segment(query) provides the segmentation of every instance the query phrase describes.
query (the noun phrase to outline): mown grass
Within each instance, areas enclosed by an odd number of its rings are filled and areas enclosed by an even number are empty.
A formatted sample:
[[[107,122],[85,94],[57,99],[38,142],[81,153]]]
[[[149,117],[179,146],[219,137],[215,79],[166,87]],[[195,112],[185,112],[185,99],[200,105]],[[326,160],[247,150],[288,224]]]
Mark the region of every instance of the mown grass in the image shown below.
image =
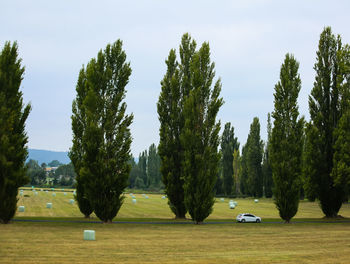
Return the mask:
[[[207,225],[165,225],[117,224],[61,223],[28,223],[16,222],[6,225],[0,225],[0,263],[164,263],[349,263],[350,255],[350,224],[345,223],[327,224],[229,224]],[[83,241],[83,232],[86,228],[96,230],[96,241]]]
[[[85,223],[75,222],[84,220],[76,204],[70,205],[68,200],[73,199],[73,193],[55,190],[56,197],[52,197],[52,192],[38,192],[37,197],[30,189],[26,189],[23,196],[19,196],[18,204],[26,207],[25,212],[16,212],[16,220],[33,219],[54,220],[63,222],[21,222],[15,221],[7,225],[0,225],[0,263],[349,263],[350,255],[350,222],[342,223],[322,223],[323,215],[317,203],[302,201],[297,215],[294,219],[295,224],[237,224],[233,222],[238,213],[249,212],[259,215],[265,220],[281,222],[276,209],[271,199],[260,199],[258,204],[252,199],[236,199],[238,206],[232,211],[228,206],[229,198],[223,202],[218,199],[214,207],[214,211],[206,222],[219,221],[232,221],[232,224],[183,225],[161,224],[143,224],[139,223],[127,224],[104,224],[87,222],[99,220],[94,216]],[[115,221],[150,222],[171,222],[175,221],[165,199],[160,195],[148,195],[149,200],[140,194],[135,194],[138,203],[133,204],[130,195],[127,194],[124,203]],[[96,230],[96,241],[83,241],[83,232],[86,228]],[[340,212],[345,217],[350,218],[350,204],[344,204]],[[53,202],[53,209],[46,209],[46,202]],[[321,222],[319,223],[307,223],[316,219]],[[295,222],[306,221],[302,223]]]
[[[58,217],[81,218],[82,216],[76,204],[71,205],[68,201],[74,197],[72,192],[67,192],[65,197],[63,191],[55,191],[56,197],[51,196],[53,192],[38,191],[38,195],[36,197],[33,191],[29,190],[24,190],[24,196],[19,196],[18,206],[25,205],[25,212],[17,212],[16,217]],[[124,203],[115,220],[126,219],[145,219],[149,220],[156,219],[170,220],[174,217],[167,203],[167,199],[161,199],[162,195],[154,194],[148,194],[148,200],[141,194],[134,194],[138,203],[133,204],[131,196],[126,193]],[[240,213],[249,212],[257,215],[265,219],[279,219],[278,211],[273,203],[272,199],[259,199],[258,203],[254,203],[254,199],[247,198],[245,199],[234,199],[239,203],[235,209],[229,209],[228,203],[230,199],[225,199],[223,203],[219,198],[215,203],[213,213],[208,217],[208,221],[212,220],[232,220]],[[317,202],[300,201],[298,212],[294,219],[303,219],[307,218],[318,219],[322,218],[323,214]],[[339,212],[343,217],[350,218],[350,203],[345,203]],[[50,202],[54,205],[52,209],[46,209],[46,203]],[[91,218],[96,220],[94,214]]]

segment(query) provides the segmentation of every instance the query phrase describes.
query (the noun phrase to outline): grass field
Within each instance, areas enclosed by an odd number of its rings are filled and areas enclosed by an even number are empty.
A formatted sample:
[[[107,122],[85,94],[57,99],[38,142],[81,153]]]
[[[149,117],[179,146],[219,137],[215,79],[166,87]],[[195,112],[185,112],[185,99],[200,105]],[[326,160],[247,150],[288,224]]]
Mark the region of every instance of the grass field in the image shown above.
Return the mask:
[[[30,216],[41,217],[80,217],[82,216],[76,204],[70,205],[68,200],[73,199],[73,192],[66,192],[66,197],[61,190],[55,192],[57,197],[53,197],[51,191],[47,193],[38,191],[37,197],[31,190],[24,190],[24,196],[19,196],[18,206],[25,205],[25,212],[17,212],[16,217]],[[170,210],[166,199],[161,199],[162,195],[153,194],[148,194],[149,199],[144,198],[141,194],[134,194],[138,203],[133,204],[131,196],[126,194],[124,203],[115,220],[122,219],[138,218],[149,219],[155,218],[158,219],[172,219],[174,216]],[[229,209],[228,203],[229,199],[222,202],[218,198],[214,208],[213,213],[209,216],[208,220],[218,219],[219,220],[234,219],[240,213],[249,212],[258,215],[264,219],[269,218],[274,218],[279,219],[279,214],[272,200],[270,199],[260,199],[258,203],[254,203],[254,199],[247,198],[245,199],[234,199],[239,203],[235,209]],[[301,201],[298,212],[295,218],[322,218],[323,215],[318,203],[314,202]],[[343,204],[340,214],[345,217],[350,218],[350,203]],[[52,209],[46,209],[46,203],[50,202],[54,205]],[[26,194],[30,197],[25,197]]]
[[[0,225],[0,263],[191,263],[350,263],[350,223],[311,223],[275,224],[268,223],[256,224],[235,224],[232,219],[240,212],[252,212],[266,219],[274,219],[279,221],[278,213],[271,199],[261,199],[258,204],[251,199],[237,199],[238,205],[233,211],[228,208],[229,199],[225,199],[224,203],[218,200],[208,221],[232,220],[232,224],[185,225],[161,224],[105,224],[58,222],[13,222],[7,225]],[[63,192],[56,192],[56,196],[52,197],[52,192],[38,192],[37,196],[27,189],[19,199],[18,205],[26,206],[25,212],[17,212],[16,219],[42,219],[83,220],[76,204],[70,205],[68,200],[73,198],[73,194],[69,191],[65,197]],[[126,195],[125,202],[120,211],[116,220],[149,221],[171,221],[173,216],[168,207],[166,199],[161,199],[161,195],[148,195],[149,199],[144,198],[141,194],[136,194],[137,204],[132,204],[130,195]],[[298,214],[295,219],[321,219],[323,216],[317,203],[301,202]],[[96,230],[96,241],[83,241],[83,232],[86,228]],[[350,217],[350,204],[344,204],[340,213],[345,217]],[[46,202],[53,202],[53,209],[46,209]]]
[[[7,225],[0,225],[0,263],[145,263],[349,263],[350,257],[350,225],[341,223],[329,224],[231,224],[211,225],[177,225],[103,224],[51,223],[15,223]],[[92,229],[96,231],[96,241],[83,241],[83,229]]]

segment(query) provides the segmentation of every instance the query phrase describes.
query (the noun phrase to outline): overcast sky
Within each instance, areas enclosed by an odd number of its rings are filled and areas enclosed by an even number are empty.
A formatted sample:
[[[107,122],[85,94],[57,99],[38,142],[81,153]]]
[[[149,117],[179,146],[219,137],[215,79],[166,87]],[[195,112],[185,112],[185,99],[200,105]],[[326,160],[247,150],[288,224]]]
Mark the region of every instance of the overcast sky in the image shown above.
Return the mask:
[[[1,0],[0,31],[0,42],[1,50],[5,40],[18,41],[20,56],[26,69],[22,86],[25,102],[31,102],[33,109],[27,121],[27,128],[30,148],[63,151],[68,151],[71,146],[71,105],[75,95],[75,87],[79,71],[84,64],[97,55],[98,51],[118,39],[123,40],[123,47],[131,64],[132,74],[127,89],[126,101],[128,106],[128,113],[133,112],[135,117],[131,129],[133,138],[132,152],[135,157],[151,144],[159,142],[159,123],[156,108],[156,104],[160,91],[160,82],[166,70],[164,62],[171,48],[178,48],[183,33],[189,32],[199,47],[203,41],[208,41],[211,48],[211,57],[216,66],[216,77],[222,78],[222,95],[225,102],[218,115],[223,127],[226,122],[231,122],[235,129],[235,134],[243,145],[246,141],[250,124],[255,116],[259,117],[261,125],[261,137],[266,140],[266,125],[267,113],[273,111],[273,96],[274,86],[278,80],[280,67],[286,53],[292,53],[300,63],[300,73],[302,81],[302,89],[299,96],[300,112],[308,118],[308,97],[314,81],[314,66],[319,36],[325,26],[331,26],[334,33],[342,35],[343,43],[350,43],[350,1],[327,1],[315,0],[293,1],[252,0],[184,1],[151,0],[127,1],[80,1],[76,0],[48,1],[7,1]]]

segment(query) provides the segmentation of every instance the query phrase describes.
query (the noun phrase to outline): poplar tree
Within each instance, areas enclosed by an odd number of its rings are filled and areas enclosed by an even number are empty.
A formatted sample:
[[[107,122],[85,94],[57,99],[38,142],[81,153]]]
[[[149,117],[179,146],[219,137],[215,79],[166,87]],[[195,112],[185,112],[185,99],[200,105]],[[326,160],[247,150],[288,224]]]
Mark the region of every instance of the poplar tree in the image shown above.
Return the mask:
[[[170,50],[169,55],[166,61],[167,71],[161,83],[161,92],[158,100],[157,107],[158,115],[160,123],[160,131],[159,129],[160,140],[158,148],[159,155],[161,159],[161,167],[162,181],[165,187],[165,193],[167,194],[169,206],[176,218],[185,218],[187,212],[184,199],[184,191],[183,187],[184,183],[183,160],[184,152],[180,137],[183,131],[185,122],[183,113],[184,103],[189,93],[192,88],[191,83],[191,79],[190,64],[196,48],[196,42],[192,40],[189,34],[184,34],[181,43],[179,50],[180,56],[180,62],[177,61],[175,49]]]
[[[224,125],[225,126],[221,139],[222,162],[223,184],[225,195],[229,195],[233,192],[234,188],[233,165],[233,157],[234,151],[238,149],[239,145],[237,137],[234,137],[234,127],[231,127],[231,123],[229,122]]]
[[[239,149],[235,149],[233,155],[233,168],[234,186],[234,193],[237,195],[241,194],[240,193],[240,176],[242,168],[241,162],[241,158],[240,154]]]
[[[148,155],[147,167],[148,181],[148,187],[151,188],[159,188],[161,184],[160,165],[160,158],[158,154],[156,145],[155,144],[151,144],[149,148]]]
[[[208,43],[203,43],[200,49],[194,55],[190,64],[191,82],[192,89],[185,101],[184,108],[184,114],[185,126],[181,138],[182,145],[184,149],[184,157],[183,161],[184,171],[184,181],[185,203],[189,213],[196,224],[202,223],[204,219],[210,215],[212,211],[214,202],[214,188],[219,167],[220,155],[218,151],[219,140],[220,122],[216,122],[216,117],[219,110],[223,103],[223,99],[220,98],[221,84],[220,79],[213,84],[213,80],[215,76],[214,65],[210,60],[210,49]]]
[[[26,176],[25,163],[27,156],[27,146],[28,138],[25,131],[25,122],[30,112],[31,108],[30,104],[24,105],[23,100],[23,95],[20,89],[21,83],[23,79],[24,68],[21,64],[22,60],[18,56],[18,47],[15,41],[11,46],[11,42],[6,42],[0,54],[0,223],[7,223],[14,217],[17,207],[17,200],[18,188],[29,182],[29,178]]]
[[[340,36],[336,37],[332,34],[331,27],[326,27],[321,34],[318,48],[316,62],[314,66],[316,73],[314,85],[309,98],[309,103],[310,121],[306,127],[305,165],[304,172],[306,183],[305,189],[318,199],[322,210],[326,217],[337,217],[339,211],[345,196],[344,190],[344,186],[336,185],[332,176],[334,153],[334,144],[336,140],[335,130],[338,126],[341,115],[339,81],[342,77],[339,67],[339,53],[342,47]]]
[[[280,74],[280,81],[275,85],[274,102],[274,112],[271,114],[274,119],[274,126],[272,130],[270,146],[272,172],[274,183],[274,187],[273,191],[275,199],[275,203],[279,213],[280,217],[288,223],[297,212],[299,203],[301,180],[303,142],[304,119],[299,117],[299,112],[297,102],[298,97],[301,87],[300,75],[298,74],[299,64],[296,60],[293,55],[286,54],[284,62],[281,67]]]
[[[264,193],[266,198],[271,198],[273,193],[272,190],[273,186],[272,169],[271,170],[270,151],[271,135],[272,129],[271,122],[270,113],[268,113],[267,126],[267,132],[268,136],[267,141],[265,145],[265,149],[264,151],[262,167],[263,175],[263,181]]]
[[[85,68],[86,88],[86,95],[81,106],[85,114],[84,127],[81,139],[82,147],[82,154],[81,165],[79,173],[83,182],[84,191],[97,217],[104,222],[111,222],[118,212],[123,202],[124,197],[123,192],[128,183],[128,179],[131,167],[129,161],[131,157],[130,152],[130,146],[132,140],[129,127],[133,119],[133,115],[126,115],[126,104],[124,101],[126,93],[126,88],[131,72],[130,64],[126,62],[126,55],[122,48],[122,41],[118,39],[115,43],[106,45],[105,50],[99,52],[96,59],[92,59]]]
[[[248,194],[255,197],[262,197],[263,193],[263,179],[261,161],[262,163],[263,147],[263,142],[260,137],[260,125],[259,118],[255,117],[250,127],[250,131],[247,139],[246,148],[244,152],[246,156],[245,160],[244,160],[246,168],[247,177],[246,182]]]

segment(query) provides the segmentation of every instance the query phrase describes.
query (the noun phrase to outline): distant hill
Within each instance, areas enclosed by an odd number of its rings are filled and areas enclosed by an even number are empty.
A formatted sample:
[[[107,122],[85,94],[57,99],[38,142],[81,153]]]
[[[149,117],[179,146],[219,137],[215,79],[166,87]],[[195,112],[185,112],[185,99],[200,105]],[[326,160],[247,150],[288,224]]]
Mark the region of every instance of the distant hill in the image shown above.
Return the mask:
[[[63,164],[66,164],[70,163],[70,160],[68,156],[68,152],[61,152],[44,150],[30,149],[28,149],[28,156],[27,161],[31,159],[38,161],[39,165],[40,165],[43,163],[48,163],[54,160],[58,160],[59,162]]]

